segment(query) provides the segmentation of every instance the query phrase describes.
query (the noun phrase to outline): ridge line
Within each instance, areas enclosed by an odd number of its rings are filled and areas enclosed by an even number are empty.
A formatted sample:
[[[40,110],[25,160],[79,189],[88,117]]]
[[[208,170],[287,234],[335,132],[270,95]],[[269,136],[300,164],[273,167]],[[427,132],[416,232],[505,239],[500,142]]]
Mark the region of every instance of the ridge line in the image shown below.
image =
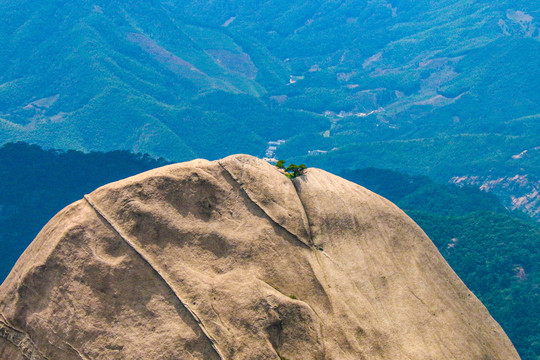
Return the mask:
[[[184,308],[185,308],[195,321],[202,332],[209,341],[213,349],[221,360],[225,359],[221,352],[217,346],[217,342],[209,332],[200,318],[182,298],[176,289],[173,287],[172,282],[166,274],[150,261],[150,256],[139,246],[136,243],[129,239],[128,235],[124,234],[120,227],[113,222],[90,198],[89,195],[84,195],[85,200],[96,213],[100,217],[107,223],[108,223],[121,239],[132,248],[135,252],[158,276],[165,284]]]
[[[300,195],[296,184],[295,179],[291,179],[294,189],[303,211],[305,218],[307,222],[307,227],[309,239],[310,240],[313,247],[316,247],[313,239],[313,235],[312,233],[310,220],[304,204]]]
[[[250,201],[252,203],[256,206],[276,225],[292,236],[299,242],[306,247],[312,249],[313,246],[308,244],[301,240],[299,236],[293,233],[278,222],[255,201],[251,197],[245,189],[240,181],[234,177],[232,173],[227,169],[223,165],[219,159],[218,163],[223,170],[232,178],[234,182],[236,182],[241,190],[246,196]],[[311,239],[311,233],[310,236]],[[308,226],[309,228],[309,223]]]

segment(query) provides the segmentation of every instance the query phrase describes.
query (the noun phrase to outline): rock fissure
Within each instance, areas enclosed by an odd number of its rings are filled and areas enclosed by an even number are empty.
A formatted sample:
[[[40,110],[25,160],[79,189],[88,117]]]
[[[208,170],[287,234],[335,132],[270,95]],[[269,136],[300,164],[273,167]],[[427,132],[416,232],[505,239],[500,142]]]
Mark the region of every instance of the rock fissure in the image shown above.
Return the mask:
[[[91,360],[90,358],[77,349],[75,347],[60,336],[58,334],[54,329],[47,325],[46,324],[47,329],[55,336],[64,344],[68,346],[71,350],[73,350],[81,360]],[[40,319],[44,323],[48,322],[47,321],[46,319],[36,314],[33,315]],[[58,345],[50,344],[52,345],[60,349],[61,349]]]
[[[90,358],[89,358],[83,354],[72,345],[69,343],[65,341],[63,341],[66,345],[70,347],[73,351],[77,353],[79,357],[83,360],[90,360]]]
[[[0,321],[2,321],[7,325],[9,325],[9,321],[7,319],[2,312],[1,314],[0,312],[0,317],[1,317]]]
[[[120,227],[113,222],[90,198],[88,195],[84,195],[84,198],[89,205],[96,213],[102,219],[112,228],[121,239],[133,249],[144,262],[150,266],[150,267],[166,285],[185,309],[186,309],[210,343],[216,353],[221,360],[226,360],[217,346],[217,342],[208,330],[198,315],[193,310],[186,301],[183,300],[177,289],[175,289],[165,272],[160,269],[150,260],[150,256],[139,246],[126,235],[123,232]]]
[[[297,181],[301,181],[297,178],[291,180],[296,194],[302,210],[305,217],[307,221],[307,229],[309,239],[311,243],[311,247],[315,250],[324,251],[321,247],[317,247],[314,243],[313,235],[311,229],[311,223],[309,215],[303,202],[298,188],[297,185]]]
[[[0,338],[4,339],[16,347],[19,351],[22,356],[27,360],[50,360],[41,353],[33,342],[28,334],[11,326],[6,322],[4,322],[5,318],[2,314],[3,320],[0,320]]]
[[[246,198],[258,208],[277,226],[289,234],[299,242],[306,247],[311,249],[314,247],[311,245],[306,243],[300,239],[300,237],[289,230],[281,224],[275,219],[257,203],[257,201],[253,199],[245,189],[241,181],[240,181],[222,164],[218,160],[218,162],[221,167],[230,177],[235,183],[237,183],[243,194],[245,194]]]

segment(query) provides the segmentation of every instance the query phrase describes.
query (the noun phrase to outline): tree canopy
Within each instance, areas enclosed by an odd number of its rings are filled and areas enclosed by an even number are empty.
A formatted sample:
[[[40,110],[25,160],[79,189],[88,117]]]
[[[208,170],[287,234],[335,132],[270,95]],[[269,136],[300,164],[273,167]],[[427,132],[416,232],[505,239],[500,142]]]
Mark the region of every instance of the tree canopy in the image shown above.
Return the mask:
[[[285,162],[284,160],[280,160],[276,163],[276,167],[280,169],[284,170],[286,176],[292,179],[297,177],[303,175],[303,171],[307,168],[304,164],[297,165],[293,164],[289,164],[286,168],[285,166]]]

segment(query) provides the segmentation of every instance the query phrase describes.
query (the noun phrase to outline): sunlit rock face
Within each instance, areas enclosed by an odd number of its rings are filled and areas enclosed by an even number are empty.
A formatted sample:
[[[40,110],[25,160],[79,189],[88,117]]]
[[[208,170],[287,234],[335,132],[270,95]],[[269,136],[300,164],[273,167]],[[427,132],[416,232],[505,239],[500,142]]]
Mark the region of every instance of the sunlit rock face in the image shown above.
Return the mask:
[[[0,289],[0,359],[84,359],[444,359],[520,359],[509,340],[484,307],[452,271],[420,228],[398,208],[383,198],[355,184],[318,169],[310,169],[291,181],[277,168],[247,155],[236,155],[217,161],[198,160],[163,167],[100,188],[60,212],[46,225],[20,259]]]

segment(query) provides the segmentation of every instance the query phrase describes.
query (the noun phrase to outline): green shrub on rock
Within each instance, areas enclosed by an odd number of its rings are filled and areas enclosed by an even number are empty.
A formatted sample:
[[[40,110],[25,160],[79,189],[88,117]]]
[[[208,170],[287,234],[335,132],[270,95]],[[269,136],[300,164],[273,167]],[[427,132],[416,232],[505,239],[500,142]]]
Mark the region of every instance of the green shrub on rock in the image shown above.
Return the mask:
[[[285,168],[285,162],[284,160],[280,160],[276,163],[276,167],[280,169],[284,170],[286,176],[291,179],[295,178],[299,176],[303,175],[303,171],[307,168],[304,164],[299,165],[291,164]]]

